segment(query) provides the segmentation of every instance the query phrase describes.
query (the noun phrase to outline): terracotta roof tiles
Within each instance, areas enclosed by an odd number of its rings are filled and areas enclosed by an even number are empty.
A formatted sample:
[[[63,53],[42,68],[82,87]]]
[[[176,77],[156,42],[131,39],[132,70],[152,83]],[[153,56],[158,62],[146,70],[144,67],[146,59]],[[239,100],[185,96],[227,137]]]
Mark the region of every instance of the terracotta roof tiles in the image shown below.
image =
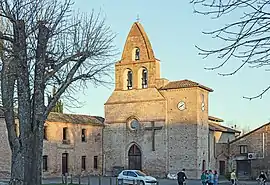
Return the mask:
[[[102,119],[103,121],[105,120],[100,118],[102,117],[91,116],[87,115],[69,114],[65,114],[53,112],[51,112],[48,117],[46,121],[51,122],[60,122],[65,123],[82,124],[87,124],[99,126],[102,126],[103,124]]]
[[[212,89],[193,81],[185,79],[185,80],[176,81],[172,81],[167,84],[160,89],[162,90],[175,89],[184,88],[199,87],[206,90],[210,92],[214,92],[213,91]]]

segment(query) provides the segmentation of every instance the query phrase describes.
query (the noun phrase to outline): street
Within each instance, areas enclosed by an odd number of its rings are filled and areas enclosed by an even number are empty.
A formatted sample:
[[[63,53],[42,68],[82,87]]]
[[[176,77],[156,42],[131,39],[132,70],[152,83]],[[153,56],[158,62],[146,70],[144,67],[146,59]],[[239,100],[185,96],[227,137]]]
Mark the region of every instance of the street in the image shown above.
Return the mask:
[[[114,177],[101,177],[99,181],[99,177],[92,177],[91,175],[90,180],[90,185],[115,185],[116,183],[116,178]],[[159,185],[177,185],[177,181],[176,180],[162,179],[158,179]],[[43,184],[57,183],[61,183],[63,179],[59,178],[51,178],[49,179],[45,179],[43,180]],[[257,182],[255,181],[241,181],[236,185],[257,185]],[[186,184],[189,185],[201,185],[201,184],[200,180],[188,180]],[[226,185],[230,185],[230,181],[226,180],[220,180],[219,184]],[[88,184],[88,179],[87,177],[83,177],[81,180],[81,184]],[[74,183],[78,183],[78,178],[73,178],[72,182]],[[68,182],[71,182],[71,180],[69,177]],[[100,184],[99,182],[100,180]]]
[[[90,179],[90,185],[116,185],[116,178],[114,177],[104,177],[98,178],[100,177],[95,177],[91,176]],[[62,183],[62,178],[46,178],[48,179],[43,179],[43,184],[58,184]],[[176,180],[162,179],[158,179],[159,185],[177,185],[177,181]],[[259,184],[255,181],[241,181],[236,184],[238,185],[255,185]],[[187,185],[201,185],[201,184],[200,180],[188,180],[186,184]],[[81,180],[81,184],[83,184],[88,185],[88,181],[89,181],[87,177],[82,177]],[[226,185],[230,185],[230,182],[227,180],[221,180],[220,179],[219,184]],[[7,185],[8,180],[7,179],[5,180],[0,180],[0,185]],[[79,181],[77,177],[73,177],[72,181],[74,184],[78,184]],[[69,178],[68,177],[68,182],[71,183],[71,179]]]

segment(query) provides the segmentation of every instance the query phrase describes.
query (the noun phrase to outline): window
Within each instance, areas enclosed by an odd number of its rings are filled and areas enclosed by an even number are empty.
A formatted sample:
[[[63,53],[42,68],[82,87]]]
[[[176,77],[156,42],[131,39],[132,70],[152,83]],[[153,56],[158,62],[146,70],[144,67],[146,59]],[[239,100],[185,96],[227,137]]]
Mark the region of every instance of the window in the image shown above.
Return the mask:
[[[98,156],[94,156],[94,169],[97,169],[98,167]]]
[[[69,128],[65,127],[63,129],[63,140],[67,140],[67,129]]]
[[[81,161],[81,166],[82,170],[86,170],[86,156],[82,156]]]
[[[81,138],[82,142],[86,142],[86,129],[82,129]]]
[[[148,74],[147,69],[143,69],[142,72],[142,88],[147,88],[148,84]]]
[[[137,176],[134,172],[130,171],[128,171],[128,176],[133,177],[137,177]]]
[[[139,176],[144,176],[142,177],[146,176],[146,174],[138,170],[137,172],[136,170],[136,174]]]
[[[127,73],[127,89],[132,89],[132,72],[130,69]]]
[[[43,157],[42,167],[43,165],[43,171],[48,171],[48,157],[49,156],[45,155]]]
[[[240,154],[247,154],[248,152],[247,145],[240,145]]]
[[[47,126],[44,126],[43,133],[44,134],[43,137],[44,140],[48,140],[47,135]]]
[[[140,49],[138,48],[136,48],[135,53],[135,60],[140,60]]]
[[[124,176],[127,176],[127,173],[129,172],[125,171],[123,173]]]

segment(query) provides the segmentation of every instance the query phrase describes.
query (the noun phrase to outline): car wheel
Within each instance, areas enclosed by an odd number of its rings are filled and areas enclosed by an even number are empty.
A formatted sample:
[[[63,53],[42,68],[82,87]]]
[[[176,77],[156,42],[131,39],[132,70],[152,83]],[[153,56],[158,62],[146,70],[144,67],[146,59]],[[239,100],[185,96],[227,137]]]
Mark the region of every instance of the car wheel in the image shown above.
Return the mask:
[[[139,181],[138,185],[145,185],[144,181]]]
[[[123,179],[118,179],[118,185],[123,185]]]

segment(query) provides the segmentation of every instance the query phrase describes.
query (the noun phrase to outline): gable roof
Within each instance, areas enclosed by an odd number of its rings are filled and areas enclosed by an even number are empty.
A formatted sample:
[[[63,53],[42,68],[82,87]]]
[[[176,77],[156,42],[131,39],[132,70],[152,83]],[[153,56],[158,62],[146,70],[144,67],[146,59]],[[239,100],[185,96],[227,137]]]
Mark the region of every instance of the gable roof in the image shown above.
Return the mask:
[[[161,88],[161,90],[174,89],[186,88],[199,87],[206,90],[210,92],[213,92],[213,89],[210,88],[193,81],[185,79],[185,80],[176,81],[172,81],[167,84]]]
[[[251,131],[246,133],[247,134],[242,134],[244,135],[240,136],[233,140],[228,143],[230,144],[241,139],[242,138],[243,138],[253,133],[266,126],[270,125],[270,122],[267,123]]]
[[[131,56],[130,48],[133,48],[137,46],[133,44],[135,44],[139,43],[142,44],[141,47],[145,48],[146,54],[146,59],[149,60],[153,60],[155,59],[153,50],[151,44],[147,35],[143,27],[139,22],[135,22],[132,26],[126,40],[124,48],[122,55],[122,60],[123,60],[130,57],[128,56]],[[131,38],[136,38],[135,41]]]
[[[232,129],[232,128],[221,125],[210,121],[208,122],[209,126],[209,130],[216,131],[218,131],[228,133],[240,133],[242,132],[235,129]]]
[[[65,123],[82,124],[87,124],[97,126],[103,126],[103,123],[101,117],[91,116],[87,115],[69,114],[65,114],[61,113],[51,112],[48,116],[47,120],[45,121],[52,122],[60,122]]]

